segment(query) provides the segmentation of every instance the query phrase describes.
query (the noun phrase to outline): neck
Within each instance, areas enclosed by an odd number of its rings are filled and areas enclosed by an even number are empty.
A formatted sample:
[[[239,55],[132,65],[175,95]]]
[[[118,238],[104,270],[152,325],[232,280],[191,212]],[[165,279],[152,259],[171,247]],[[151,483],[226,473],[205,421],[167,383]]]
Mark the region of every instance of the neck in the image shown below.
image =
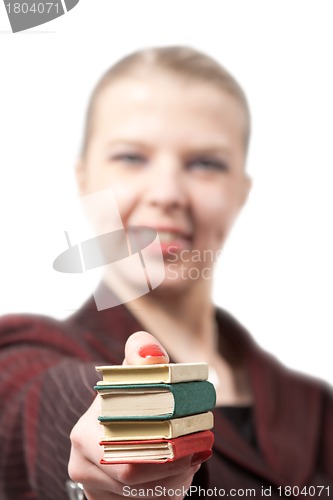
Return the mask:
[[[185,292],[183,291],[178,294],[158,291],[158,289],[127,304],[132,313],[141,323],[145,329],[157,337],[176,361],[186,361],[185,358],[202,360],[209,357],[216,349],[216,335],[214,307],[211,300],[211,285],[207,282],[198,283]]]
[[[181,290],[179,294],[165,291],[161,292],[158,288],[148,294],[129,302],[124,300],[126,306],[141,324],[143,329],[156,336],[168,353],[173,362],[194,362],[205,361],[210,365],[210,379],[216,387],[218,404],[247,404],[251,402],[252,394],[247,375],[243,367],[231,362],[229,357],[224,357],[219,353],[218,344],[218,334],[215,319],[215,311],[211,299],[211,287],[209,282],[193,284],[187,291]]]

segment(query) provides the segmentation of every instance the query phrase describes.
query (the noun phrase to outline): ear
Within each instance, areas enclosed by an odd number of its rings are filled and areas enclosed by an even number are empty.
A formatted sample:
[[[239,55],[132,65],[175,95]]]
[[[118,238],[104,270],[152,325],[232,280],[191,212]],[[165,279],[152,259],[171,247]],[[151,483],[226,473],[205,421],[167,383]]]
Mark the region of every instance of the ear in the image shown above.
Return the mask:
[[[248,198],[250,192],[252,188],[252,179],[245,173],[243,177],[242,184],[240,190],[240,208],[242,208],[245,204]]]
[[[80,158],[77,163],[75,167],[75,173],[76,181],[79,193],[82,197],[86,192],[86,170],[84,162],[82,158]]]

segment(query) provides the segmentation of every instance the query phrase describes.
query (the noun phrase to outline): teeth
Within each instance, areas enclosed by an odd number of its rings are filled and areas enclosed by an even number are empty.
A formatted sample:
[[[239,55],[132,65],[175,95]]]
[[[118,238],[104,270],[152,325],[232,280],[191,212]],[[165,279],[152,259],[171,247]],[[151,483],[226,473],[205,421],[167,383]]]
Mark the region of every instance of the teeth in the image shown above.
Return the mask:
[[[158,232],[158,235],[161,242],[169,242],[174,241],[180,237],[179,234],[165,231],[166,232]]]

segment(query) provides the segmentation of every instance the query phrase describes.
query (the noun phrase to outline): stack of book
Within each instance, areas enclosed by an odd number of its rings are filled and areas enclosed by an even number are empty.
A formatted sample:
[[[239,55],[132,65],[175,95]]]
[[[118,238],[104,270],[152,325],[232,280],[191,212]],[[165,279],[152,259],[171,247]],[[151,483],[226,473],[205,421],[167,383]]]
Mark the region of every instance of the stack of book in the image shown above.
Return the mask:
[[[211,449],[213,444],[213,435],[210,430],[213,426],[213,415],[211,411],[215,405],[216,398],[214,386],[208,380],[208,367],[206,363],[171,363],[171,364],[123,366],[100,366],[95,369],[103,374],[103,380],[98,382],[95,388],[101,397],[101,413],[98,419],[104,428],[104,436],[101,442],[104,452],[102,464],[143,462],[148,463],[161,463],[175,460],[184,456]]]

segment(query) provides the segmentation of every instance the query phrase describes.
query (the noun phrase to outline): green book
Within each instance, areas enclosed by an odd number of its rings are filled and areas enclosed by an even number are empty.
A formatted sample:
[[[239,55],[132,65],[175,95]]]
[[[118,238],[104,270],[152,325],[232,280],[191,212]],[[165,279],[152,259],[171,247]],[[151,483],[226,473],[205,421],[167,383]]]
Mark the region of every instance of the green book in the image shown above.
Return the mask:
[[[101,414],[99,418],[100,422],[115,420],[161,420],[197,414],[209,411],[215,406],[216,398],[214,386],[209,381],[198,381],[172,384],[143,384],[121,385],[97,385],[95,388],[101,396]]]

